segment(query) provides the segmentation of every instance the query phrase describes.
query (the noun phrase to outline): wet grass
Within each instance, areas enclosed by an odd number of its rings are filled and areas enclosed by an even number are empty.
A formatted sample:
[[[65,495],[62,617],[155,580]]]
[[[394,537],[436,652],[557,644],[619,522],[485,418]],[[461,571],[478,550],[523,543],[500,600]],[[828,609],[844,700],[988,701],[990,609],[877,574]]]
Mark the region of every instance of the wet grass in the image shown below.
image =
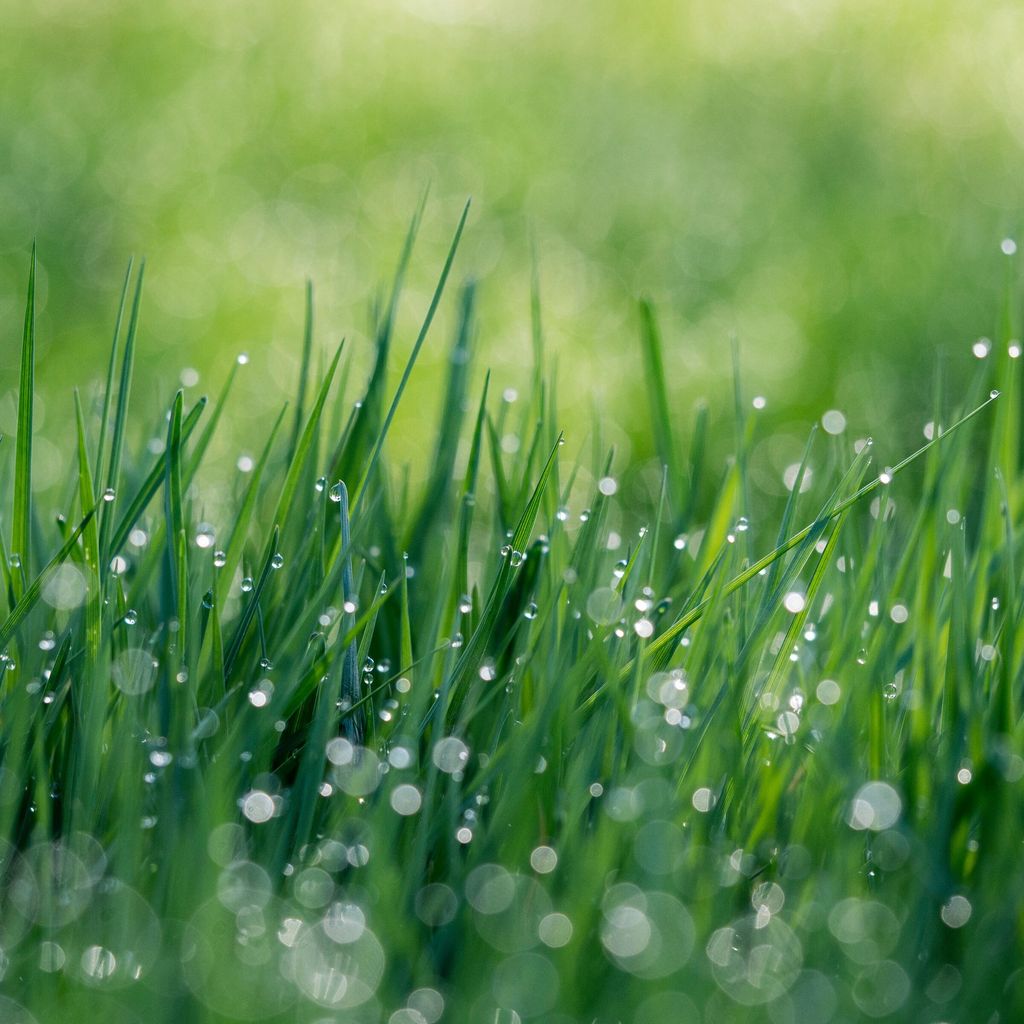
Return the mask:
[[[34,268],[26,301],[17,437],[4,444],[0,621],[0,1022],[114,1021],[637,1022],[1011,1021],[1021,1014],[1022,787],[1019,368],[1008,300],[1002,336],[936,397],[923,447],[889,468],[833,414],[811,433],[784,504],[768,517],[749,463],[762,427],[737,377],[734,456],[723,466],[711,461],[706,410],[680,423],[665,381],[666,351],[650,304],[640,308],[637,360],[658,467],[619,464],[597,418],[587,436],[562,436],[553,377],[547,375],[539,289],[534,290],[534,384],[517,397],[475,371],[475,286],[446,295],[464,215],[406,363],[393,382],[395,315],[419,220],[417,214],[374,330],[376,360],[364,387],[352,379],[345,344],[319,364],[310,291],[296,400],[251,443],[259,451],[229,483],[204,473],[204,459],[231,409],[237,365],[213,401],[176,394],[159,422],[131,396],[134,358],[141,353],[142,270],[128,269],[104,385],[86,368],[60,433],[78,468],[55,495],[32,488],[34,353]],[[410,477],[390,425],[441,302],[458,309],[445,397],[430,466]]]

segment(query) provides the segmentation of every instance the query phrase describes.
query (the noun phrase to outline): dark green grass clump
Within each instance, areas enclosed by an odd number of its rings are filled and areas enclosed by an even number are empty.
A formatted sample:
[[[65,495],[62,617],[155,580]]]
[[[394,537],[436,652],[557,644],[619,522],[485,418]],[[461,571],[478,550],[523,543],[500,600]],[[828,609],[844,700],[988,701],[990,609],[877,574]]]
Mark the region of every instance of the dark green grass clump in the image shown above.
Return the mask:
[[[534,302],[535,380],[518,402],[473,377],[474,289],[463,287],[435,453],[421,484],[410,485],[388,428],[449,276],[461,226],[397,388],[387,379],[395,310],[414,230],[375,328],[376,362],[355,403],[344,348],[317,377],[310,315],[297,401],[268,426],[262,450],[228,492],[203,476],[204,458],[230,408],[234,368],[213,403],[175,397],[154,438],[130,395],[142,283],[127,279],[105,386],[76,395],[64,431],[78,468],[59,495],[33,493],[34,293],[29,282],[16,443],[5,445],[0,614],[0,1023],[73,1021],[520,1022],[685,1022],[1014,1021],[1022,1015],[1022,685],[1018,348],[1008,327],[969,383],[937,399],[926,446],[896,467],[873,466],[870,440],[853,441],[834,418],[811,440],[775,522],[750,522],[758,491],[748,466],[759,418],[737,397],[737,453],[722,469],[709,461],[702,413],[685,448],[669,404],[654,311],[642,308],[642,351],[659,473],[617,465],[595,428],[563,444],[555,395],[543,373],[539,304]]]

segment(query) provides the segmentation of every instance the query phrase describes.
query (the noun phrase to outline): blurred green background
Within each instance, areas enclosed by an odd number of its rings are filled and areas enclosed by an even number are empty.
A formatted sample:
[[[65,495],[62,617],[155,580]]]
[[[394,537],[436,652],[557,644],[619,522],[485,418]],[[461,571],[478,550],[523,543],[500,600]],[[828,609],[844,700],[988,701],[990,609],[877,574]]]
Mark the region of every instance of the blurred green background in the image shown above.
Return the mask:
[[[623,435],[645,430],[635,300],[646,292],[660,305],[681,424],[699,394],[727,404],[731,333],[739,338],[748,391],[765,394],[781,428],[839,406],[857,430],[921,425],[926,416],[936,353],[946,352],[954,391],[969,363],[971,341],[994,330],[1010,262],[999,246],[1020,227],[1024,111],[1024,5],[992,2],[837,0],[646,2],[496,0],[262,0],[133,4],[109,0],[4,1],[0,79],[0,429],[10,429],[29,245],[37,237],[42,269],[39,373],[44,434],[56,441],[70,409],[70,386],[102,373],[123,268],[130,253],[148,258],[138,373],[142,396],[165,400],[185,366],[199,371],[197,390],[216,387],[241,349],[253,357],[234,416],[242,440],[292,388],[298,365],[305,277],[317,283],[317,343],[325,347],[345,334],[365,362],[369,304],[392,270],[406,224],[426,183],[432,190],[398,337],[407,351],[465,196],[475,204],[456,274],[481,280],[480,350],[502,388],[528,381],[530,250],[539,252],[549,350],[558,363],[562,406],[569,429],[598,402]],[[432,415],[455,302],[450,294],[397,429],[412,459],[421,455],[421,420]]]

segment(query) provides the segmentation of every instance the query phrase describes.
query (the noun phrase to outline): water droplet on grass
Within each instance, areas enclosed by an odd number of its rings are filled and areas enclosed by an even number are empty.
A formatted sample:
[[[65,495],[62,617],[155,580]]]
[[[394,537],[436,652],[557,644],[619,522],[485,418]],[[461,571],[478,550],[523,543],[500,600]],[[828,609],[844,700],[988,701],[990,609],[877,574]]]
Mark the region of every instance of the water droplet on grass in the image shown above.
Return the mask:
[[[973,909],[971,904],[967,898],[961,895],[953,895],[942,907],[940,915],[944,923],[951,928],[959,928],[965,925],[971,917]]]

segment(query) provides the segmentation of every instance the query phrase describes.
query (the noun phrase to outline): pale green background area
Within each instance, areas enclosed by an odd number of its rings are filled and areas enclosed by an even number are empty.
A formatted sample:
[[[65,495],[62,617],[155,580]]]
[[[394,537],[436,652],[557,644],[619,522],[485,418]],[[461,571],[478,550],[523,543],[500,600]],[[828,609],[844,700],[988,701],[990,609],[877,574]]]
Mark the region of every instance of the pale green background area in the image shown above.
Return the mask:
[[[4,1],[0,67],[0,428],[10,420],[28,247],[36,235],[42,264],[40,343],[43,433],[54,441],[68,420],[71,384],[101,375],[123,266],[131,253],[149,258],[138,371],[140,408],[168,397],[181,367],[199,369],[200,389],[217,387],[238,350],[253,355],[232,416],[243,442],[256,447],[268,407],[291,392],[297,368],[304,277],[317,282],[317,339],[324,347],[346,334],[364,361],[369,302],[393,267],[408,218],[428,180],[432,191],[399,334],[399,352],[407,351],[463,200],[471,194],[475,205],[455,276],[481,279],[481,363],[494,367],[500,387],[528,382],[530,239],[539,249],[549,347],[558,364],[564,419],[577,436],[594,400],[629,433],[647,428],[636,344],[635,298],[647,292],[660,303],[681,427],[699,395],[709,395],[725,432],[732,332],[739,336],[748,391],[764,393],[796,446],[805,425],[831,405],[846,409],[855,429],[921,435],[937,350],[947,350],[951,388],[962,385],[972,339],[995,330],[1007,266],[998,244],[1020,226],[1024,133],[1024,8],[1020,4],[819,0],[641,3],[457,0],[121,3],[108,0]],[[451,320],[451,295],[396,428],[410,458],[424,456]]]

